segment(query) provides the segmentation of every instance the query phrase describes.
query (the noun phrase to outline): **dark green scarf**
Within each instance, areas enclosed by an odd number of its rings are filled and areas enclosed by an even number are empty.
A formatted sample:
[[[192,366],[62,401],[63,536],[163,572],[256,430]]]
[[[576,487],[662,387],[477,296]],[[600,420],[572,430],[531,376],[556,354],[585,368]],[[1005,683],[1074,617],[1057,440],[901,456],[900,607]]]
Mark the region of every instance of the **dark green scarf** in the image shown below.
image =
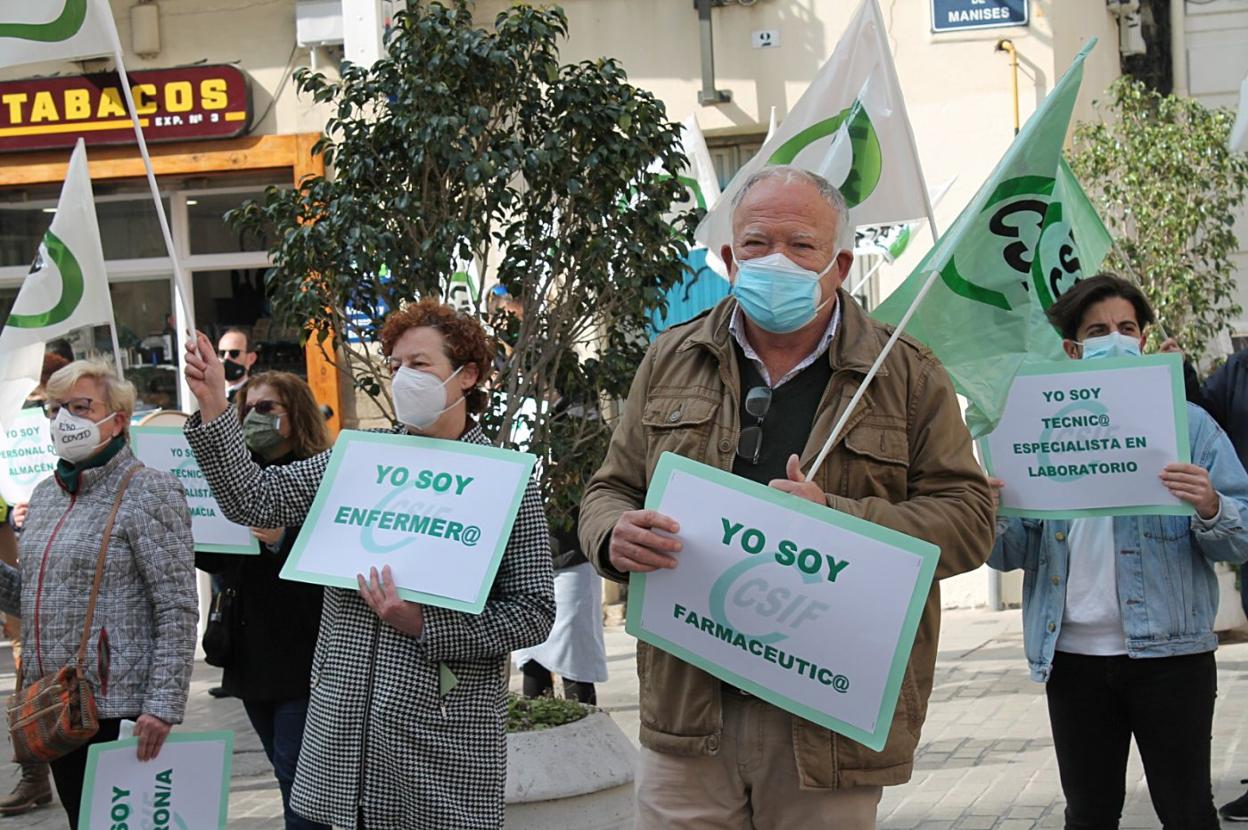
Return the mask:
[[[79,486],[80,475],[83,471],[103,466],[116,456],[126,444],[125,433],[116,436],[110,441],[96,454],[82,463],[75,465],[63,459],[59,460],[55,472],[56,477],[64,489],[71,494],[75,494]]]

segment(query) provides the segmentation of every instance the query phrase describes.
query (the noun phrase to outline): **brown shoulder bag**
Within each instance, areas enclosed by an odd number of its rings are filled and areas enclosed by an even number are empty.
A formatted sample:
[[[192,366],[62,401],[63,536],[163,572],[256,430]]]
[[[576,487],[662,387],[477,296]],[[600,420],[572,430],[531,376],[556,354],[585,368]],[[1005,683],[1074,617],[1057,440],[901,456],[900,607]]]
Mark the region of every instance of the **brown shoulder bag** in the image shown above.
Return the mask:
[[[134,475],[142,465],[137,463],[123,476],[104,530],[86,613],[83,631],[75,663],[43,677],[28,687],[22,687],[22,673],[19,667],[17,692],[8,699],[7,714],[15,760],[20,763],[46,762],[56,760],[78,749],[95,735],[99,727],[94,689],[85,676],[84,664],[110,537],[125,492]]]

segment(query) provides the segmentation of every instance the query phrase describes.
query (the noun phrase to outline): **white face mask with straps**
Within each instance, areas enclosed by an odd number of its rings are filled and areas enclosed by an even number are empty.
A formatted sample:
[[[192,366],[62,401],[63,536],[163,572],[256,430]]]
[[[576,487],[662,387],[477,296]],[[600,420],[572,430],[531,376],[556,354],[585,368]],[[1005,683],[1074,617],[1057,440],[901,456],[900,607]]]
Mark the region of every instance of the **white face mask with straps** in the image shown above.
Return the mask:
[[[56,454],[61,458],[73,464],[81,463],[91,457],[99,449],[102,442],[100,434],[100,425],[114,417],[115,412],[95,422],[71,414],[67,408],[62,408],[50,425],[50,429]]]
[[[417,430],[423,430],[435,423],[442,414],[465,400],[462,396],[448,406],[446,399],[445,387],[464,367],[458,368],[444,381],[431,373],[401,366],[394,374],[391,383],[391,390],[397,418],[400,422]]]

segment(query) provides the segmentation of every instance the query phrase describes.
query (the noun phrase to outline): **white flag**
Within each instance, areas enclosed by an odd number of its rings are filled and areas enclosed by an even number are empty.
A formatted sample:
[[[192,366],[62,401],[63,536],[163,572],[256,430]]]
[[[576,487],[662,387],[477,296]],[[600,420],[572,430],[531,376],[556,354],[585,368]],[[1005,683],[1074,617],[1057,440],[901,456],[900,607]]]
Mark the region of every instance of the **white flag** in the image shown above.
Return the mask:
[[[34,264],[22,285],[0,338],[0,423],[8,423],[14,415],[14,398],[19,406],[27,394],[37,386],[42,365],[44,343],[83,326],[112,324],[113,316],[84,143],[80,138],[73,152],[54,218],[40,245]]]
[[[716,205],[721,195],[718,177],[702,132],[695,116],[691,115],[682,124],[682,149],[688,160],[688,167],[677,176],[689,188],[694,205],[710,212]]]
[[[16,66],[29,63],[83,59],[113,54],[117,34],[108,0],[0,0],[0,67]]]
[[[1230,151],[1234,153],[1243,152],[1248,153],[1248,75],[1241,84],[1237,116],[1231,131],[1229,143]]]
[[[691,115],[682,124],[681,149],[687,160],[687,166],[675,172],[675,176],[686,189],[685,197],[673,202],[668,215],[669,221],[678,213],[696,208],[708,211],[714,207],[720,196],[720,187],[714,164],[695,116]],[[649,167],[652,172],[671,174],[660,159],[656,158]]]
[[[840,188],[850,208],[851,225],[891,224],[927,216],[928,210],[923,177],[886,36],[886,30],[876,0],[864,0],[825,66],[757,154],[737,173],[716,209],[710,212],[697,229],[694,237],[714,253],[730,241],[732,197],[748,177],[766,165],[791,164],[818,173]]]
[[[920,224],[907,222],[887,225],[877,225],[858,228],[855,237],[854,252],[856,257],[871,255],[880,256],[891,265],[907,248]],[[956,176],[930,190],[929,200],[933,206],[938,205],[956,180]]]

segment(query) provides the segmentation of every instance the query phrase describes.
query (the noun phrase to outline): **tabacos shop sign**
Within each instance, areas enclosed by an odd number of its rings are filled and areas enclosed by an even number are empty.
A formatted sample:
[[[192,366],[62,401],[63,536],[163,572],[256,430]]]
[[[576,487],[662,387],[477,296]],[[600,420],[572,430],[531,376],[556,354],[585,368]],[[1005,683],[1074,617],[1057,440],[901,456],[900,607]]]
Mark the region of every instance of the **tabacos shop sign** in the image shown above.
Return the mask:
[[[0,82],[0,152],[25,150],[71,148],[80,136],[90,145],[134,144],[135,138],[117,73],[97,74]],[[129,73],[132,93],[146,140],[150,143],[236,137],[250,129],[251,99],[248,79],[238,68],[227,65],[209,65]]]

